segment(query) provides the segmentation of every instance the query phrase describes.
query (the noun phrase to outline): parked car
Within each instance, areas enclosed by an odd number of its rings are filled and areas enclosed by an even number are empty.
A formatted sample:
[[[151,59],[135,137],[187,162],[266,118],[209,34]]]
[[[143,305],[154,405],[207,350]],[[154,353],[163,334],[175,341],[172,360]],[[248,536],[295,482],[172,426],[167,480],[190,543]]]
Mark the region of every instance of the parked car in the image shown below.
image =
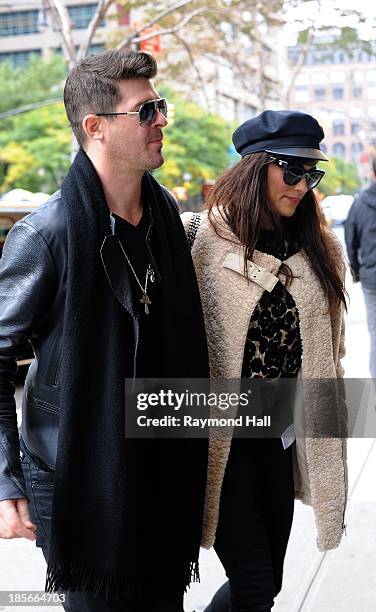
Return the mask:
[[[343,225],[348,215],[349,211],[354,199],[352,195],[341,194],[341,195],[326,196],[321,202],[321,206],[324,216],[328,220],[328,224],[333,227]]]
[[[48,199],[49,195],[40,193],[34,194],[25,190],[19,189],[15,189],[4,195],[0,200],[0,258],[1,256],[3,247],[7,234],[17,220],[18,221],[39,207],[42,203]],[[19,367],[18,376],[18,382],[22,382],[26,374],[27,369],[34,357],[31,346],[28,342],[20,351],[17,362]]]

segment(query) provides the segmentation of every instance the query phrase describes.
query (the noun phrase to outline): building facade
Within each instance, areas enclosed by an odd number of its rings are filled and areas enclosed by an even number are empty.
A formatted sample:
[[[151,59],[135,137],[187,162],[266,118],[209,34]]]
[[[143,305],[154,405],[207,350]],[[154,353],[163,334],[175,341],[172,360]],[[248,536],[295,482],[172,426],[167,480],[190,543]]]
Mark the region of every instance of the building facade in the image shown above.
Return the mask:
[[[326,135],[323,148],[329,156],[335,156],[357,164],[360,176],[364,179],[369,172],[370,157],[376,153],[376,55],[355,47],[350,53],[340,49],[330,50],[330,45],[325,49],[311,49],[296,79],[290,102],[290,107],[309,112],[318,117],[324,129]],[[292,70],[298,60],[300,51],[298,47],[290,47],[288,55]]]
[[[12,2],[0,0],[0,61],[8,60],[16,67],[25,67],[32,55],[48,59],[53,51],[62,53],[61,39],[59,33],[54,27],[49,13],[43,0],[13,0]],[[78,47],[84,39],[88,25],[95,12],[97,3],[89,0],[67,0],[67,5],[70,17],[73,23],[73,36],[75,44]],[[105,37],[110,29],[119,25],[112,20],[107,20],[101,24],[97,31],[90,49],[93,53],[101,51],[105,48]]]
[[[252,41],[247,35],[241,40],[236,32],[227,31],[224,23],[223,36],[228,38],[228,46],[238,44],[243,54],[245,72],[239,76],[234,69],[233,64],[217,53],[208,53],[196,57],[196,69],[200,72],[201,82],[205,84],[205,91],[195,86],[195,71],[187,81],[171,82],[169,84],[193,99],[209,112],[216,112],[225,118],[239,123],[267,108],[275,108],[281,104],[278,93],[281,65],[287,64],[287,53],[280,41],[282,17],[277,25],[271,26],[256,20],[258,24],[256,40]],[[0,0],[0,61],[9,61],[16,67],[25,67],[32,56],[36,56],[48,59],[53,51],[63,53],[61,35],[54,26],[47,4],[44,0]],[[134,24],[147,23],[149,17],[141,7],[126,14],[115,2],[109,11],[108,16],[97,30],[90,48],[91,53],[99,52],[113,41],[120,41],[119,34],[123,26],[127,31]],[[64,0],[73,24],[73,37],[77,49],[85,39],[87,28],[95,12],[98,3],[91,0]],[[180,49],[170,53],[171,37],[161,38],[161,53],[156,53],[162,75],[164,65],[185,58],[186,52]]]

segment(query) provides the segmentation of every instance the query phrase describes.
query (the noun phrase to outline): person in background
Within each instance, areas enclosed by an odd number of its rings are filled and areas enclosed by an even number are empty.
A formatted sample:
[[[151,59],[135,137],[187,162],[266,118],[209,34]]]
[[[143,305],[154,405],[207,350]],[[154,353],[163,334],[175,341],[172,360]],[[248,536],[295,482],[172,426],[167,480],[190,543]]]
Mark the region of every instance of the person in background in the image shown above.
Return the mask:
[[[267,110],[238,127],[232,139],[242,160],[221,175],[208,196],[207,211],[200,214],[184,213],[182,217],[195,266],[203,307],[208,341],[211,376],[213,381],[224,379],[241,380],[292,378],[336,380],[344,375],[340,360],[344,353],[345,266],[341,246],[332,232],[324,225],[313,190],[323,177],[324,171],[317,168],[317,162],[328,160],[319,147],[324,134],[316,119],[304,112]],[[267,439],[221,437],[215,429],[210,432],[209,462],[202,545],[207,548],[213,545],[229,579],[214,596],[205,612],[270,612],[282,585],[283,565],[293,517],[294,496],[313,507],[318,532],[317,543],[320,551],[338,547],[342,537],[347,495],[347,475],[345,441],[342,436],[335,438],[295,439],[290,433]],[[342,425],[341,405],[330,404],[334,422]]]
[[[365,302],[368,328],[370,340],[370,351],[369,368],[372,379],[376,379],[376,238],[376,158],[374,158],[372,164],[374,179],[370,186],[356,197],[351,207],[345,223],[345,239],[348,257],[354,282],[360,281]]]

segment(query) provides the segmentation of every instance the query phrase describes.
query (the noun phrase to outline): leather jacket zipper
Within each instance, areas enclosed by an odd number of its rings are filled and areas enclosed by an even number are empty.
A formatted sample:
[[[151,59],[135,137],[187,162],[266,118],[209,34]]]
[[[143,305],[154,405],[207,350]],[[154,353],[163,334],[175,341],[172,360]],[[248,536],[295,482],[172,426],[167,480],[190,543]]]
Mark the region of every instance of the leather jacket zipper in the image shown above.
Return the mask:
[[[54,372],[52,381],[52,385],[53,387],[57,387],[57,383],[60,370],[61,363],[62,359],[62,351],[60,351],[56,364]]]

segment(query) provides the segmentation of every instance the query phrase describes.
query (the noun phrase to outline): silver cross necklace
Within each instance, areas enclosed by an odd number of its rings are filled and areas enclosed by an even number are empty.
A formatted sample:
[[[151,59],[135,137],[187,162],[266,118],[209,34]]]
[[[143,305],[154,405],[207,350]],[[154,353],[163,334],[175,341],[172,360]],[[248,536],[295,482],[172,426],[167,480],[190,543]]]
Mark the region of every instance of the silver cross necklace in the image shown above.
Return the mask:
[[[140,303],[144,304],[145,310],[145,314],[148,315],[150,311],[149,310],[149,306],[152,302],[147,292],[148,282],[154,282],[155,278],[153,269],[149,261],[148,267],[146,272],[144,288],[142,285],[129,258],[126,253],[124,248],[120,240],[118,239],[119,244],[123,254],[130,268],[137,283],[141,290],[142,294],[142,298],[140,299]]]

